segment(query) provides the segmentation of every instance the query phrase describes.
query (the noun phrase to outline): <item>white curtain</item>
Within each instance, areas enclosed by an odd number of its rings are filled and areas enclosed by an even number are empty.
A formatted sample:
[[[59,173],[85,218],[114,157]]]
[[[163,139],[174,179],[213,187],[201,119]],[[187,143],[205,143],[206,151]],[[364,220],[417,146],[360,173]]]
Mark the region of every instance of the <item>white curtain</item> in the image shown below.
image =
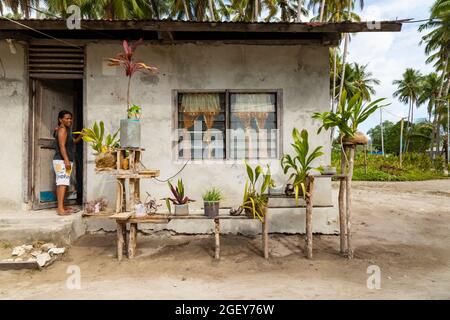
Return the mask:
[[[252,119],[255,119],[258,130],[258,142],[259,146],[258,149],[260,158],[268,158],[267,149],[267,131],[265,128],[267,119],[270,112],[275,112],[275,101],[273,94],[259,93],[241,93],[239,94],[235,94],[235,98],[231,105],[231,112],[236,114],[236,115],[240,120],[244,127],[247,143],[246,150],[248,150],[247,157],[252,158],[254,157],[253,150],[253,143],[251,135],[251,125]]]
[[[220,104],[220,97],[218,93],[186,93],[182,95],[181,108],[185,120],[183,125],[184,131],[184,137],[183,154],[185,159],[191,159],[191,144],[189,132],[189,128],[193,126],[196,120],[199,116],[203,116],[207,129],[207,130],[204,136],[204,140],[207,145],[207,157],[210,158],[212,153],[211,146],[211,133],[210,131],[214,125],[215,117],[219,114],[221,109]]]

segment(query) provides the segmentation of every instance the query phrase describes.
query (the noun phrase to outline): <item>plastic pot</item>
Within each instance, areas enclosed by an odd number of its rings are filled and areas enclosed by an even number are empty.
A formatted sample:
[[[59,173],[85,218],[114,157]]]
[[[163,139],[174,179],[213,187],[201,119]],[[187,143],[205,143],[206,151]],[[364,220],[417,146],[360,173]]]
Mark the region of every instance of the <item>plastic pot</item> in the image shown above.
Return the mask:
[[[205,216],[207,216],[209,218],[214,218],[218,216],[219,214],[219,202],[217,201],[204,201],[204,210]]]

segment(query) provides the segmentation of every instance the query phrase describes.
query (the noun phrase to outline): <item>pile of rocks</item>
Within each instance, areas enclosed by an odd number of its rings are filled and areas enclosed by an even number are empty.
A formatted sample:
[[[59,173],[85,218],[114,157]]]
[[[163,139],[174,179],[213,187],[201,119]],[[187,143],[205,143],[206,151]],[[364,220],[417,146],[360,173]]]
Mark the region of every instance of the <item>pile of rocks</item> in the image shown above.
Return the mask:
[[[64,254],[66,250],[64,247],[58,247],[52,243],[46,243],[37,241],[32,244],[26,244],[19,246],[13,248],[12,254],[11,254],[13,258],[3,260],[3,262],[36,262],[41,268],[47,266],[52,263],[60,256]]]

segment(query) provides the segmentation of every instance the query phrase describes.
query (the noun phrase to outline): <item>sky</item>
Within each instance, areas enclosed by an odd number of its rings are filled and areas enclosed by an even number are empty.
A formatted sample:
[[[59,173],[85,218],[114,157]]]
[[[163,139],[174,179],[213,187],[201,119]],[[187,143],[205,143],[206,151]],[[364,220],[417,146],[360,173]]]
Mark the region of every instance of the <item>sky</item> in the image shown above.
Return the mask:
[[[424,45],[419,45],[422,34],[417,31],[421,23],[405,23],[401,32],[359,33],[353,36],[349,46],[349,61],[361,64],[368,64],[368,70],[372,72],[374,77],[380,80],[381,84],[375,87],[376,93],[372,99],[385,98],[391,105],[384,108],[382,115],[384,120],[398,122],[401,117],[408,117],[408,106],[393,98],[392,94],[397,88],[391,83],[397,79],[401,79],[402,75],[406,68],[415,68],[425,74],[433,71],[432,65],[425,64],[426,57],[424,50]],[[403,19],[412,18],[418,20],[429,18],[429,10],[435,0],[365,0],[364,10],[360,14],[362,21]],[[366,120],[360,127],[361,131],[366,133],[371,128],[380,123],[380,113],[378,112]],[[414,118],[427,118],[426,106],[423,106],[414,111]]]

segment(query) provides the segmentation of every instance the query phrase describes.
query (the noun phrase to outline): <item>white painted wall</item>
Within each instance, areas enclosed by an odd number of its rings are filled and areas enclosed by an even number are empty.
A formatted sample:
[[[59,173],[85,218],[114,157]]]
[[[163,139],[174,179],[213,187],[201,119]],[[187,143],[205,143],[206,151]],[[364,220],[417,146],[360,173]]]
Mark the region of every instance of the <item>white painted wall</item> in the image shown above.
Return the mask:
[[[19,209],[22,205],[22,197],[24,188],[23,183],[23,168],[25,164],[23,155],[24,147],[24,115],[28,107],[28,99],[27,88],[25,80],[25,60],[23,47],[19,44],[15,44],[16,50],[16,54],[12,54],[7,43],[3,39],[0,43],[0,58],[4,68],[0,65],[0,132],[2,153],[0,151],[0,175],[1,179],[0,188],[0,209]]]
[[[291,132],[294,127],[309,129],[311,148],[323,144],[326,154],[317,164],[330,164],[330,149],[328,133],[316,134],[319,123],[311,118],[312,112],[329,110],[329,90],[328,47],[288,46],[264,46],[218,45],[200,46],[192,44],[167,46],[147,45],[139,47],[137,51],[137,59],[158,67],[160,72],[158,76],[138,74],[132,79],[132,102],[143,107],[142,128],[142,144],[145,149],[144,162],[147,167],[161,169],[161,179],[171,176],[182,167],[182,161],[174,163],[171,147],[172,121],[172,89],[283,89],[283,98],[282,131],[284,148],[282,152],[291,152]],[[118,130],[120,118],[126,118],[126,90],[127,80],[123,71],[106,66],[106,59],[121,51],[121,43],[115,44],[92,44],[87,47],[87,113],[88,125],[92,125],[95,120],[104,120],[108,128]],[[238,205],[241,199],[246,177],[243,164],[228,164],[223,163],[215,165],[189,164],[180,175],[185,183],[188,196],[198,200],[190,205],[192,209],[198,209],[202,206],[201,195],[209,186],[218,186],[224,190],[228,205]],[[87,194],[89,200],[103,195],[113,202],[115,189],[114,180],[110,177],[94,174],[94,158],[91,153],[89,157]],[[317,181],[316,205],[331,205],[331,187],[328,179]],[[142,184],[141,191],[148,191],[158,199],[169,195],[168,185],[146,180]],[[277,161],[272,164],[272,172],[277,172],[276,181],[285,181]]]

